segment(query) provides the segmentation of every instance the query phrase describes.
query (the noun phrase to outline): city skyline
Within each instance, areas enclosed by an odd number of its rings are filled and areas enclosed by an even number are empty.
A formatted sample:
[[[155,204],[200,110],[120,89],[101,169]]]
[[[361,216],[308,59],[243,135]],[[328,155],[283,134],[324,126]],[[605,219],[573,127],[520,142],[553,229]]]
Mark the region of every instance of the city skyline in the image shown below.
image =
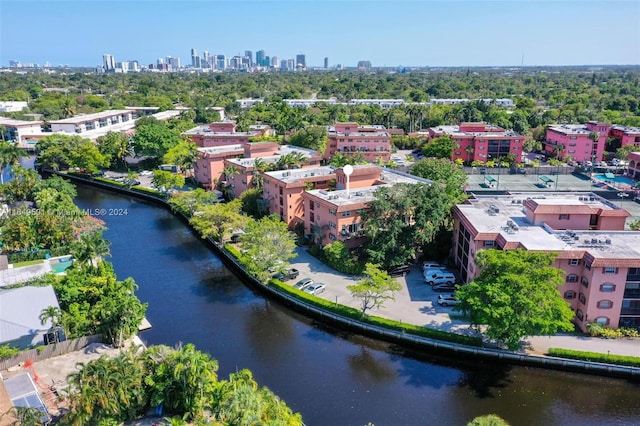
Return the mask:
[[[258,51],[283,59],[295,58],[299,54],[306,54],[307,67],[323,67],[324,57],[330,57],[331,66],[338,64],[353,68],[360,61],[370,61],[373,67],[392,66],[527,66],[640,64],[640,2],[634,1],[461,1],[442,2],[430,1],[389,2],[383,1],[336,1],[298,2],[274,1],[252,2],[201,1],[181,2],[179,8],[174,1],[151,2],[146,0],[129,2],[107,1],[31,1],[1,0],[0,5],[0,66],[7,66],[11,60],[29,63],[94,67],[100,65],[103,54],[109,53],[119,61],[137,60],[141,65],[156,63],[157,58],[176,57],[185,65],[191,64],[190,49],[230,57]],[[29,31],[25,31],[24,22],[29,22]]]

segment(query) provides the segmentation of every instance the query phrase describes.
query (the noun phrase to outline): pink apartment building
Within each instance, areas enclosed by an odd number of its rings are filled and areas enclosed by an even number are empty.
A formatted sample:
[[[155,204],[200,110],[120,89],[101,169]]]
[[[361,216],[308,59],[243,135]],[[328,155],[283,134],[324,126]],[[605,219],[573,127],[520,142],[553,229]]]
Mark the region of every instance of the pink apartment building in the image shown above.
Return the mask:
[[[234,145],[248,143],[250,138],[259,137],[271,134],[271,130],[269,126],[265,125],[256,125],[250,126],[249,132],[236,132],[236,123],[232,121],[225,121],[221,122],[216,122],[194,128],[181,134],[187,137],[199,147],[214,147],[226,145]]]
[[[383,125],[360,125],[357,123],[337,123],[328,129],[328,140],[324,155],[324,159],[330,159],[338,152],[346,156],[354,155],[359,152],[363,155],[365,160],[369,162],[374,162],[379,158],[385,161],[389,161],[390,157],[391,141],[390,134]]]
[[[428,141],[448,134],[458,146],[454,151],[451,160],[454,161],[459,159],[469,163],[475,161],[485,162],[507,157],[511,153],[517,162],[521,161],[524,143],[529,137],[515,132],[506,130],[494,125],[483,123],[466,122],[458,125],[446,125],[428,128]],[[419,135],[423,132],[419,132],[414,135]]]
[[[322,166],[291,170],[282,170],[263,173],[263,199],[268,202],[270,214],[277,214],[292,228],[299,223],[304,223],[305,212],[304,208],[303,195],[307,190],[321,189],[326,190],[334,183],[336,176],[335,168],[330,166]]]
[[[560,293],[576,313],[574,321],[585,332],[587,324],[595,321],[611,327],[640,327],[640,232],[624,231],[624,225],[629,213],[609,201],[590,193],[514,193],[501,196],[477,196],[454,208],[453,213],[455,222],[452,255],[463,282],[470,282],[479,272],[474,262],[476,253],[482,249],[500,249],[505,250],[520,249],[558,253],[554,266],[564,271],[565,282],[559,289]]]
[[[640,178],[640,152],[633,152],[629,154],[628,160],[629,162],[627,170],[627,174],[633,178],[636,179]]]
[[[232,187],[232,192],[234,197],[238,197],[248,188],[255,186],[254,181],[256,177],[256,173],[261,173],[255,169],[256,160],[259,158],[265,163],[270,164],[276,164],[281,157],[289,154],[296,153],[302,154],[306,159],[301,165],[303,169],[309,167],[317,167],[322,159],[321,155],[316,151],[300,147],[285,145],[279,145],[273,142],[255,142],[245,144],[245,153],[242,157],[236,158],[226,158],[223,162],[221,170],[226,167],[233,167],[238,171],[234,176],[227,177],[226,183]]]
[[[593,121],[589,121],[586,125],[576,124],[550,125],[547,129],[546,134],[545,151],[550,155],[554,155],[559,159],[565,159],[569,157],[578,162],[592,161],[599,161],[603,159],[603,154],[611,126],[611,124]],[[588,137],[592,132],[596,132],[600,135],[595,142]]]
[[[334,241],[343,241],[348,248],[355,248],[363,243],[362,213],[368,208],[368,204],[375,199],[375,193],[380,186],[401,183],[431,183],[431,181],[392,170],[379,168],[375,165],[354,166],[353,172],[349,178],[349,186],[347,190],[347,180],[341,168],[336,170],[336,185],[338,189],[334,191],[328,191],[320,189],[303,192],[303,218],[306,235],[312,235],[315,241],[323,246]]]
[[[612,125],[608,136],[614,139],[614,148],[623,147],[629,145],[635,145],[640,147],[640,128],[635,128],[618,125]]]

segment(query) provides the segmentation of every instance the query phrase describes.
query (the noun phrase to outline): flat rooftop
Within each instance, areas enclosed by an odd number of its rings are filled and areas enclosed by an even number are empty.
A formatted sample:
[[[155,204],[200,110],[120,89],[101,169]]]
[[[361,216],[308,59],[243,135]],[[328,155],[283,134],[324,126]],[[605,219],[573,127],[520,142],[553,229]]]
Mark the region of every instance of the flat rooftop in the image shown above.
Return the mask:
[[[331,166],[324,166],[320,167],[289,170],[283,170],[267,172],[264,174],[266,175],[283,182],[287,183],[291,183],[299,181],[305,178],[314,177],[331,176],[335,176],[335,168]]]
[[[124,109],[126,110],[108,110],[97,113],[87,114],[83,115],[79,115],[65,119],[57,120],[50,121],[51,124],[76,124],[85,122],[90,121],[95,121],[103,118],[107,118],[118,115],[127,114],[131,114],[135,111]]]
[[[240,151],[244,151],[243,145],[239,144],[235,144],[233,145],[228,145],[212,147],[199,147],[197,150],[204,153],[209,154],[223,153],[227,152]]]
[[[19,127],[26,126],[34,126],[38,125],[39,126],[43,124],[43,121],[36,121],[18,120],[5,117],[0,117],[0,125],[9,126]]]
[[[433,132],[438,133],[442,133],[454,136],[473,136],[494,137],[517,136],[523,136],[518,133],[513,131],[508,131],[495,126],[490,125],[486,125],[486,129],[489,131],[481,132],[462,131],[458,125],[444,125],[430,128]]]
[[[549,125],[548,128],[559,133],[566,134],[589,134],[590,132],[586,127],[586,125],[578,124],[564,124],[560,125]]]
[[[530,199],[541,205],[566,205],[572,207],[587,206],[594,209],[613,210],[623,210],[611,202],[592,193],[544,193],[514,193],[507,195],[476,195],[466,204],[456,205],[460,212],[478,233],[498,235],[512,246],[520,246],[528,250],[541,251],[554,251],[589,252],[594,258],[611,259],[634,259],[640,267],[640,232],[628,231],[590,231],[554,230],[544,224],[534,224],[526,216],[522,203]],[[492,238],[487,234],[487,239]]]
[[[417,177],[390,169],[383,168],[380,178],[380,184],[368,187],[354,188],[347,191],[346,189],[342,190],[329,191],[323,190],[313,190],[307,192],[322,199],[327,200],[337,206],[342,206],[346,205],[364,203],[372,201],[375,199],[374,193],[382,186],[392,186],[398,183],[405,183],[414,184],[419,183],[432,184],[431,180],[421,178]]]

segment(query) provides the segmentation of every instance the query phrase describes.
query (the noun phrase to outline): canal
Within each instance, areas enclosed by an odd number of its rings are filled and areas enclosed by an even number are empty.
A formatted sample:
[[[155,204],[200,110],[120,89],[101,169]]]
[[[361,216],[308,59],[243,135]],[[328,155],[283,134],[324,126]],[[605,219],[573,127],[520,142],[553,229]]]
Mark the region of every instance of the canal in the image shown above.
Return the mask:
[[[622,380],[529,368],[467,363],[408,350],[323,326],[264,298],[247,287],[185,226],[166,210],[130,198],[79,185],[77,203],[82,209],[110,209],[122,214],[102,217],[109,228],[104,236],[111,241],[112,261],[119,278],[133,277],[139,285],[138,297],[149,304],[147,316],[153,327],[140,335],[147,345],[191,343],[219,360],[219,378],[243,368],[250,369],[260,384],[269,387],[296,411],[301,412],[306,425],[364,425],[370,422],[376,425],[464,425],[476,416],[492,413],[498,414],[513,425],[623,425],[640,424],[640,385]]]

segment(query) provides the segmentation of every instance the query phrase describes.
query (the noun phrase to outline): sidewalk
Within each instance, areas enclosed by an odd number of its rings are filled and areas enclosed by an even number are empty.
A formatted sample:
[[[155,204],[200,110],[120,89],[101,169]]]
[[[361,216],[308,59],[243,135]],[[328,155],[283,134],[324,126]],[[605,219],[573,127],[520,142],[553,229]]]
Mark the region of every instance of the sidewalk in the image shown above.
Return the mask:
[[[450,307],[443,307],[437,304],[438,293],[425,284],[419,265],[415,265],[406,277],[395,278],[401,283],[403,288],[395,296],[395,301],[387,301],[382,308],[368,311],[369,314],[417,325],[474,336],[476,332],[464,321],[456,318],[458,313]],[[309,278],[326,285],[326,290],[319,297],[345,305],[360,309],[359,299],[354,299],[346,287],[357,282],[359,278],[342,274],[330,268],[311,255],[303,247],[296,247],[297,257],[291,260],[291,266],[299,270],[301,275],[289,284],[293,284],[303,278]],[[640,356],[640,339],[605,339],[586,336],[564,335],[555,336],[535,336],[527,339],[528,345],[527,352],[535,354],[545,354],[550,347],[621,355]]]

